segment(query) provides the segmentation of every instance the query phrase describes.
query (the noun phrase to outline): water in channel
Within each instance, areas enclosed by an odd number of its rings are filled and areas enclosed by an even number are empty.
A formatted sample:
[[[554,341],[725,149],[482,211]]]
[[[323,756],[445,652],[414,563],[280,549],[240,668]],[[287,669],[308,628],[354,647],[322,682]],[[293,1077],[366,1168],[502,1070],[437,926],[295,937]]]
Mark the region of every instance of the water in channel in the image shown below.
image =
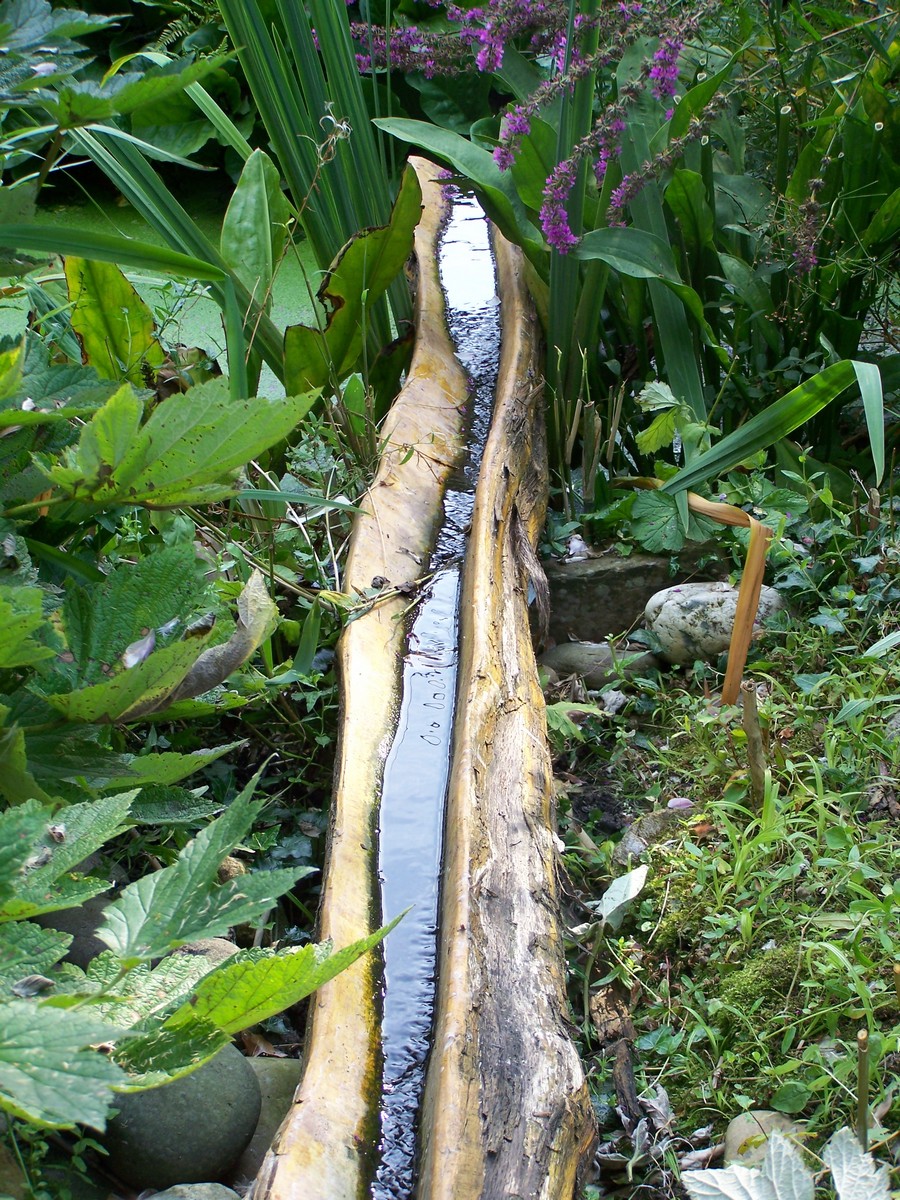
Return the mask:
[[[432,577],[411,618],[403,667],[402,695],[395,737],[385,764],[380,811],[379,871],[385,920],[412,905],[412,909],[384,943],[383,1072],[378,1163],[371,1191],[372,1200],[412,1200],[416,1169],[416,1135],[433,1019],[443,827],[456,693],[460,578],[482,454],[490,423],[499,362],[500,318],[495,271],[486,218],[477,202],[454,192],[451,212],[439,245],[439,266],[449,329],[459,359],[470,379],[467,412],[468,447],[465,461],[450,479],[444,499],[444,514],[429,566]]]

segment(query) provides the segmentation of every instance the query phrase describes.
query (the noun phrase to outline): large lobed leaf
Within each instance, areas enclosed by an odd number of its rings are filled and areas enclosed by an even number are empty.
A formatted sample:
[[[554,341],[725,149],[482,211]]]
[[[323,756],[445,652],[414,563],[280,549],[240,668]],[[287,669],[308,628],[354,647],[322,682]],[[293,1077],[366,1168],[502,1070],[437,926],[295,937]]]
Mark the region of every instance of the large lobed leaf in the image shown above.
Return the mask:
[[[116,1030],[94,1014],[81,1011],[66,1010],[15,1000],[3,1004],[3,1020],[0,1024],[0,1108],[23,1119],[52,1127],[69,1128],[81,1123],[103,1131],[108,1110],[114,1098],[113,1087],[126,1081],[124,1073],[118,1065],[92,1048],[115,1037]]]
[[[255,920],[307,872],[308,868],[259,872],[217,884],[217,870],[222,860],[249,831],[264,802],[250,799],[258,774],[222,815],[213,821],[182,850],[175,864],[130,884],[108,909],[98,935],[129,967],[164,954],[191,940],[224,934],[233,925]]]
[[[239,469],[265,450],[287,437],[309,410],[316,398],[316,393],[277,399],[232,399],[225,379],[212,379],[191,389],[187,395],[176,394],[155,407],[148,421],[141,425],[142,404],[126,384],[115,394],[84,429],[77,447],[66,453],[63,463],[48,463],[42,468],[48,479],[70,497],[104,504],[125,503],[167,507],[210,502],[234,494],[239,488]]]

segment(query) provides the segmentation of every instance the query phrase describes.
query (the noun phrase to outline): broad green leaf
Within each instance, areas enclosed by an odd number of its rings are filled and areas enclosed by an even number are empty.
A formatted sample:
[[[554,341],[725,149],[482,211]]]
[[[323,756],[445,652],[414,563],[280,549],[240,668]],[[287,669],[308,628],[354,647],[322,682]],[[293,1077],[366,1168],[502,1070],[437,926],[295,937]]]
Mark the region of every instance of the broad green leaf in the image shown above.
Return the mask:
[[[163,247],[113,235],[103,234],[95,231],[66,228],[55,225],[51,228],[28,224],[2,224],[0,228],[0,246],[51,255],[67,255],[114,263],[136,269],[170,273],[178,276],[203,280],[223,280],[226,273],[220,268],[199,258]]]
[[[165,697],[141,703],[129,712],[128,717],[132,720],[161,710],[171,703],[207,693],[221,684],[247,661],[263,641],[274,631],[279,619],[278,609],[269,596],[262,573],[255,568],[237,600],[238,618],[235,631],[228,641],[203,651],[175,689]]]
[[[631,511],[632,534],[649,553],[662,553],[675,551],[683,546],[687,536],[699,541],[712,535],[716,528],[715,524],[706,518],[690,515],[687,528],[682,521],[673,497],[665,495],[660,490],[642,491],[635,498]]]
[[[127,647],[151,632],[173,625],[180,634],[191,618],[211,606],[212,598],[193,545],[164,546],[134,563],[125,563],[109,571],[100,583],[84,586],[68,585],[63,608],[63,622],[68,648],[74,658],[73,674],[79,684],[101,682],[120,662]]]
[[[260,397],[233,401],[226,381],[215,378],[191,389],[188,397],[176,395],[159,404],[135,438],[131,453],[116,472],[113,483],[118,495],[131,502],[167,506],[193,503],[206,487],[216,487],[221,497],[237,490],[235,473],[252,459],[288,436],[311,408],[317,393],[272,399]]]
[[[223,810],[223,803],[185,788],[163,785],[151,785],[142,788],[130,811],[130,818],[136,824],[159,825],[166,827],[176,825],[198,823],[214,816]]]
[[[672,444],[678,429],[678,425],[684,418],[684,414],[677,408],[671,408],[658,414],[649,427],[636,435],[636,444],[642,454],[653,454],[661,448]]]
[[[355,368],[362,348],[368,308],[382,295],[400,271],[412,251],[414,231],[421,214],[421,190],[415,171],[406,167],[389,224],[362,232],[346,245],[318,291],[318,298],[328,313],[324,330],[301,325],[290,326],[285,332],[285,381],[287,390],[300,392],[325,386],[334,376],[341,378]]]
[[[687,132],[692,117],[700,116],[709,102],[718,92],[721,85],[728,79],[737,56],[734,56],[724,68],[715,74],[701,81],[687,91],[681,98],[668,125],[668,135],[670,140],[681,137]]]
[[[116,1091],[123,1092],[138,1091],[165,1084],[190,1073],[200,1067],[232,1041],[230,1035],[198,1018],[176,1029],[158,1028],[138,1033],[118,1042],[113,1051],[113,1059],[126,1073],[125,1081],[117,1086]]]
[[[62,1128],[86,1125],[99,1130],[104,1130],[107,1113],[114,1099],[112,1088],[124,1082],[125,1077],[121,1069],[105,1055],[94,1050],[93,1046],[110,1040],[117,1033],[112,1027],[88,1012],[58,1009],[14,999],[3,1005],[3,1020],[0,1024],[0,1107],[13,1115],[39,1125]]]
[[[46,814],[35,802],[29,802],[19,807],[0,813],[0,906],[14,895],[17,884],[23,877],[23,869],[33,853],[32,847],[46,825]]]
[[[177,783],[221,757],[243,745],[243,741],[238,740],[210,749],[202,749],[188,753],[166,752],[155,752],[133,757],[128,764],[128,775],[115,774],[101,785],[102,790],[127,787],[136,787],[144,783],[166,785]]]
[[[877,364],[863,362],[854,360],[852,364],[863,402],[875,474],[875,483],[879,484],[883,476],[885,463],[885,441],[884,402],[881,375]]]
[[[16,994],[12,989],[30,976],[45,976],[65,954],[72,940],[71,935],[48,929],[44,929],[31,922],[21,921],[0,925],[0,1012],[3,1005]],[[26,991],[21,998],[26,998],[30,993]]]
[[[268,155],[258,149],[253,151],[245,163],[224,218],[220,245],[222,256],[255,298],[268,311],[271,306],[271,289],[275,273],[285,247],[290,207],[281,190],[280,173]]]
[[[176,863],[130,884],[108,909],[98,936],[130,966],[147,959],[159,957],[189,940],[223,934],[234,924],[255,919],[306,873],[306,869],[257,872],[218,885],[216,872],[222,860],[247,833],[266,801],[250,799],[259,777],[259,773],[221,816],[214,820],[181,851]]]
[[[117,76],[101,85],[90,81],[78,81],[58,88],[55,95],[42,98],[42,106],[61,128],[68,129],[105,120],[113,116],[130,114],[144,106],[157,103],[169,96],[181,94],[187,86],[211,74],[227,61],[227,55],[210,58],[204,58],[184,68],[175,63],[161,68],[153,68],[143,73]]]
[[[56,460],[38,461],[50,482],[62,488],[73,497],[83,498],[110,490],[109,480],[123,460],[128,456],[137,437],[144,406],[128,383],[123,383],[83,429],[78,444],[65,452]]]
[[[690,250],[694,252],[713,246],[715,220],[706,198],[706,192],[702,176],[696,172],[685,170],[676,170],[671,181],[665,190],[665,199],[668,206],[677,219],[686,243]]]
[[[889,247],[893,245],[900,230],[900,187],[887,198],[875,214],[862,236],[861,244],[867,251],[884,243]]]
[[[0,793],[9,804],[19,804],[32,800],[50,802],[50,797],[36,781],[29,766],[25,732],[17,723],[0,725]],[[9,710],[0,705],[0,718],[5,718],[8,714]]]
[[[851,361],[841,361],[826,368],[817,375],[807,380],[723,439],[680,471],[662,487],[662,493],[675,494],[717,478],[750,456],[775,444],[803,424],[854,383],[856,375]]]
[[[43,593],[40,588],[17,587],[4,589],[0,594],[0,670],[30,665],[54,656],[54,650],[34,639],[33,635],[46,626],[42,609]]]
[[[623,274],[637,278],[657,278],[678,283],[682,282],[677,270],[670,246],[662,239],[649,232],[633,227],[623,228],[611,227],[596,230],[586,234],[576,252],[577,257],[584,259],[599,259]]]
[[[16,890],[18,900],[38,904],[46,901],[46,897],[54,892],[58,881],[76,868],[88,857],[130,825],[128,818],[130,806],[137,792],[131,791],[68,806],[55,816],[44,810],[44,824],[39,837],[33,842],[33,852],[42,860],[40,865],[29,871],[25,879]],[[101,891],[109,886],[101,880]]]
[[[887,1165],[877,1166],[870,1155],[861,1150],[857,1136],[848,1129],[844,1128],[836,1132],[826,1146],[822,1155],[824,1161],[831,1171],[838,1200],[890,1200],[890,1177]]]
[[[429,151],[448,162],[473,185],[485,210],[506,238],[522,248],[542,277],[546,278],[548,267],[547,254],[543,239],[536,229],[519,197],[511,175],[500,171],[491,153],[449,130],[436,128],[428,123],[404,118],[380,118],[372,123],[393,136]]]
[[[132,719],[132,710],[139,712],[142,706],[162,701],[172,693],[188,673],[209,635],[176,643],[154,651],[147,659],[101,683],[75,691],[46,696],[47,701],[69,721],[107,723]]]
[[[0,922],[27,920],[41,914],[77,907],[109,890],[112,884],[96,877],[79,878],[68,876],[59,880],[51,886],[40,889],[23,885],[18,888],[15,896],[7,901],[0,912]]]
[[[152,968],[147,964],[139,964],[123,975],[120,960],[108,949],[89,962],[85,975],[86,984],[98,988],[99,994],[92,1004],[92,1009],[120,1027],[154,1029],[170,1013],[186,1000],[195,986],[212,968],[209,960],[202,954],[181,953],[168,955]]]
[[[12,340],[4,338],[0,350],[0,402],[7,401],[16,390],[21,380],[25,361],[25,339]]]
[[[529,135],[521,139],[516,151],[514,162],[510,170],[518,194],[525,205],[536,213],[540,212],[543,202],[543,193],[547,180],[556,167],[556,151],[557,131],[544,121],[532,117]]]
[[[199,982],[190,1000],[168,1018],[167,1027],[178,1028],[198,1018],[208,1022],[232,1035],[276,1015],[326,983],[379,943],[402,918],[397,916],[390,924],[336,952],[326,943],[279,951],[265,950],[247,950],[235,955]]]
[[[86,359],[102,378],[128,380],[137,386],[147,386],[142,367],[159,368],[165,359],[165,352],[155,336],[155,325],[151,311],[116,265],[70,256],[65,259],[64,266],[71,301],[70,320],[81,342]]]

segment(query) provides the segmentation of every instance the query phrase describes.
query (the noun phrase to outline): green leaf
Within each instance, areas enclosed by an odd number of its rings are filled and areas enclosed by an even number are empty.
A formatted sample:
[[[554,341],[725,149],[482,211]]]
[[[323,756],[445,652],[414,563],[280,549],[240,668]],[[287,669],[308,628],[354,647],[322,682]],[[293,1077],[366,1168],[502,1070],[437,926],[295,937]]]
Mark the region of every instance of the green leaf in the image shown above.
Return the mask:
[[[318,399],[316,393],[275,399],[259,397],[234,401],[230,396],[226,380],[214,379],[191,388],[188,401],[181,395],[173,396],[157,406],[135,440],[130,456],[122,463],[113,480],[118,495],[126,501],[172,507],[198,502],[215,491],[220,498],[237,490],[235,472],[245,464],[288,436]]]
[[[124,383],[96,413],[84,428],[77,446],[68,450],[57,460],[41,466],[49,480],[72,496],[108,492],[111,486],[109,480],[123,460],[128,456],[137,437],[143,412],[143,405],[128,383]]]
[[[108,949],[89,962],[85,976],[86,985],[98,989],[91,1008],[120,1027],[152,1029],[157,1028],[163,1019],[186,1000],[195,986],[212,968],[209,960],[202,954],[178,953],[166,956],[154,967],[144,964],[137,965],[123,975],[120,960]]]
[[[449,163],[474,185],[479,199],[488,215],[508,239],[521,247],[544,279],[547,275],[548,265],[546,247],[521,201],[510,173],[501,172],[491,153],[447,129],[439,129],[425,122],[400,118],[381,118],[372,122],[393,136],[431,152]]]
[[[25,732],[17,723],[0,725],[0,794],[11,804],[19,804],[32,800],[38,800],[50,803],[51,798],[36,781],[29,766]],[[0,718],[4,719],[8,716],[9,710],[0,705]]]
[[[136,269],[170,273],[178,276],[203,280],[221,280],[225,278],[225,271],[199,258],[169,249],[123,237],[86,230],[71,229],[55,225],[51,228],[28,224],[2,224],[0,228],[0,246],[49,255],[67,255],[114,263]]]
[[[259,872],[217,885],[217,870],[222,860],[247,833],[265,802],[250,799],[259,773],[221,816],[211,823],[181,851],[175,864],[130,884],[108,909],[98,936],[130,966],[142,960],[159,957],[187,941],[224,934],[232,925],[254,920],[308,871],[302,869]]]
[[[143,661],[103,682],[80,690],[47,696],[46,701],[69,720],[75,722],[108,722],[132,720],[132,709],[139,715],[142,708],[160,703],[176,689],[195,662],[208,636],[195,638],[158,649]]]
[[[118,380],[127,379],[138,387],[146,384],[142,371],[144,364],[156,369],[163,364],[165,353],[155,336],[155,325],[151,311],[116,265],[69,256],[65,260],[64,267],[71,302],[70,320],[81,342],[86,359],[102,378]]]
[[[11,343],[7,339],[3,339],[3,343],[0,347],[0,402],[7,401],[15,392],[21,380],[25,361],[25,339],[21,338]]]
[[[279,171],[266,153],[256,149],[246,161],[225,215],[221,235],[221,254],[253,296],[268,310],[271,306],[271,286],[286,243],[290,207],[282,192]]]
[[[887,248],[892,246],[900,229],[900,187],[887,198],[875,214],[862,236],[861,243],[863,248],[871,252],[873,247],[878,247],[885,243]]]
[[[7,669],[34,664],[55,655],[50,647],[35,640],[33,635],[43,629],[49,629],[45,621],[42,608],[43,593],[40,588],[17,587],[4,589],[0,594],[0,669]]]
[[[123,1092],[138,1091],[162,1085],[184,1076],[200,1067],[232,1041],[230,1035],[198,1018],[176,1029],[158,1028],[139,1033],[117,1043],[113,1051],[113,1059],[127,1073],[125,1083],[115,1090]]]
[[[706,199],[706,190],[702,176],[698,173],[682,169],[674,172],[672,179],[665,191],[665,200],[678,222],[687,245],[694,253],[714,245],[714,215]]]
[[[841,361],[826,368],[817,375],[805,381],[682,469],[664,485],[661,491],[670,494],[678,493],[719,477],[747,458],[785,438],[853,384],[857,376],[851,361]]]
[[[0,813],[0,909],[14,894],[26,863],[33,856],[33,846],[46,824],[46,813],[33,801],[16,808]]]
[[[115,1036],[115,1030],[91,1013],[60,1009],[14,1000],[3,1005],[3,1020],[0,1024],[0,1107],[13,1115],[36,1124],[58,1128],[71,1128],[80,1123],[103,1131],[108,1111],[114,1098],[112,1089],[124,1081],[124,1074],[116,1064],[91,1047]]]
[[[631,511],[632,532],[643,548],[652,553],[670,552],[680,549],[688,536],[697,541],[709,537],[716,529],[715,523],[707,519],[691,516],[686,530],[678,512],[674,497],[662,494],[661,490],[640,491],[635,498]]]
[[[150,785],[141,789],[139,797],[131,806],[130,818],[135,824],[158,825],[166,827],[200,822],[216,815],[225,805],[185,788],[162,785]]]
[[[587,234],[575,252],[577,257],[584,259],[600,259],[621,273],[634,278],[656,278],[678,283],[682,282],[677,270],[670,246],[660,238],[651,233],[632,227],[625,228],[611,227],[596,230]]]
[[[684,417],[684,413],[677,407],[659,413],[654,419],[650,426],[636,435],[636,443],[639,450],[644,454],[653,454],[661,448],[672,443],[678,430],[679,423]]]
[[[234,956],[200,981],[190,1000],[168,1018],[167,1028],[178,1028],[197,1018],[208,1022],[232,1035],[276,1015],[326,983],[379,943],[403,917],[397,917],[390,924],[336,952],[326,943],[279,951],[265,950],[246,950]]]
[[[64,956],[72,940],[71,935],[48,929],[44,929],[28,921],[0,924],[0,1009],[14,994],[12,988],[30,975],[45,975]]]
[[[245,744],[241,739],[210,749],[202,749],[188,753],[166,752],[159,753],[155,752],[133,757],[129,763],[127,775],[116,774],[101,785],[103,790],[140,785],[144,783],[166,785],[177,783],[221,757]]]
[[[784,1084],[776,1090],[771,1100],[772,1108],[782,1113],[795,1114],[802,1112],[813,1094],[808,1087],[799,1081],[794,1080]]]
[[[884,404],[881,375],[878,365],[854,360],[852,364],[863,402],[873,460],[876,484],[880,483],[884,473],[885,459],[885,437]]]
[[[368,308],[383,294],[402,268],[412,251],[414,231],[421,214],[421,189],[414,171],[408,166],[404,172],[399,193],[388,225],[367,230],[353,238],[343,249],[335,265],[325,278],[318,292],[318,298],[329,313],[324,330],[300,325],[290,326],[285,332],[285,383],[288,391],[302,391],[326,386],[333,376],[341,378],[355,368],[362,348]]]

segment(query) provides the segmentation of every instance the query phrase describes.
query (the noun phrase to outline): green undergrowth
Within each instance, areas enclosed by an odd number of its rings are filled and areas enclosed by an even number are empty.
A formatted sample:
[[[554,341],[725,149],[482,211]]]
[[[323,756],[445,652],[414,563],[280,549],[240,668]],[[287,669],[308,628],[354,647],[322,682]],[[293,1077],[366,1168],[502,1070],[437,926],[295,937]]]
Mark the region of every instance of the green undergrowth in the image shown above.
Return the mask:
[[[680,1156],[720,1139],[729,1120],[743,1110],[771,1108],[802,1122],[812,1147],[843,1125],[854,1126],[860,1101],[857,1038],[862,1029],[869,1037],[870,1082],[863,1098],[869,1117],[869,1144],[890,1164],[900,1109],[896,1078],[900,1055],[900,1005],[895,965],[900,959],[898,852],[900,845],[900,732],[892,718],[900,701],[896,602],[897,554],[892,512],[862,515],[832,499],[792,518],[772,557],[771,576],[789,603],[754,645],[744,677],[756,685],[764,752],[764,793],[754,798],[740,708],[721,709],[716,698],[717,672],[707,666],[609,685],[625,691],[629,704],[615,717],[580,717],[577,740],[557,741],[566,865],[572,888],[570,965],[571,993],[591,1088],[607,1141],[625,1157],[605,1179],[631,1197],[623,1163],[656,1195],[677,1195]],[[630,1141],[614,1112],[616,1102],[609,1034],[592,1019],[591,1003],[613,990],[630,1008],[636,1086],[644,1099],[664,1087],[672,1118]],[[622,835],[611,828],[665,808],[671,821],[646,852],[647,879],[619,926],[597,926],[595,902],[615,878],[638,865],[615,850]]]

